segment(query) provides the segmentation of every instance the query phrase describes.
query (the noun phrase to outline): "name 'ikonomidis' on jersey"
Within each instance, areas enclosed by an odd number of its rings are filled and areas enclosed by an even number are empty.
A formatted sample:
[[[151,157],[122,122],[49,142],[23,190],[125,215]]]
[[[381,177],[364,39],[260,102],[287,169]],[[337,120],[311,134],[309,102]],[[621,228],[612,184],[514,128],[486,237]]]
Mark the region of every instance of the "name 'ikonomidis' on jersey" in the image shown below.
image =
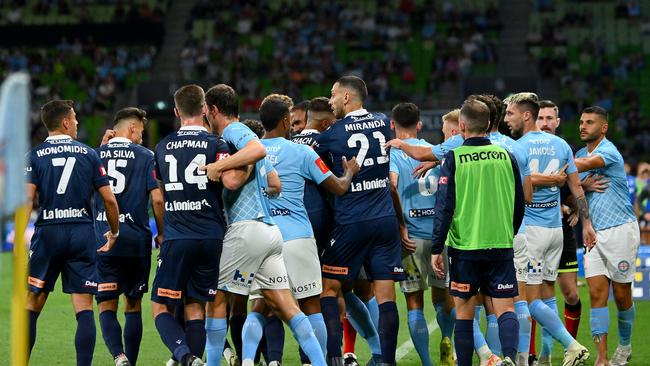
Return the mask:
[[[150,255],[151,251],[151,232],[148,213],[149,201],[149,191],[159,187],[155,178],[154,157],[153,152],[140,145],[133,143],[127,138],[116,137],[108,141],[106,145],[101,146],[97,151],[107,171],[112,191],[117,199],[120,210],[120,235],[114,247],[109,252],[101,255],[139,257]],[[109,229],[103,201],[97,193],[95,199],[95,228],[98,244],[104,241],[103,234]]]
[[[371,113],[364,109],[360,109],[349,113],[343,118],[336,122],[318,138],[314,149],[322,158],[330,162],[334,174],[340,177],[343,173],[342,157],[349,159],[355,156],[360,166],[360,171],[353,179],[349,190],[345,195],[335,197],[334,202],[336,223],[341,224],[347,224],[395,215],[389,187],[389,157],[386,150],[386,141],[391,138],[390,119],[382,113]]]
[[[26,170],[28,181],[37,187],[39,207],[39,213],[35,226],[74,223],[89,223],[93,221],[92,199],[94,190],[109,184],[107,173],[100,159],[95,150],[84,144],[77,141],[66,135],[49,136],[45,141],[32,150],[29,154]],[[47,182],[56,182],[55,186],[44,184]]]

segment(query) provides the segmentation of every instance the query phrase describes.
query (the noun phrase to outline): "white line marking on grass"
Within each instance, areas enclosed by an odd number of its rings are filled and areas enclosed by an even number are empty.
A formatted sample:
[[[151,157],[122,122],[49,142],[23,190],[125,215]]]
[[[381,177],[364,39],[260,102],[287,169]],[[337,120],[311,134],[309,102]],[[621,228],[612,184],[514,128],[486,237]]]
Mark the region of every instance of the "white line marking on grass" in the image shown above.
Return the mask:
[[[401,360],[403,358],[415,347],[409,335],[408,340],[399,346],[396,352],[396,362]],[[427,324],[427,328],[429,329],[429,335],[430,335],[439,330],[438,323],[434,320]]]

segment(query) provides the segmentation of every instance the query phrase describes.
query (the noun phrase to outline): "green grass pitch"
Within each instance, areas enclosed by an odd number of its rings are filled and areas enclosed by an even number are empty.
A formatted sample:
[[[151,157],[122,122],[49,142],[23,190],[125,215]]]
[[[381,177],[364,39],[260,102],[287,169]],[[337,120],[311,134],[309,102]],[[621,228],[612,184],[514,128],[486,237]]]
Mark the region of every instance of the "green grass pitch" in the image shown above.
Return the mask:
[[[51,295],[39,320],[37,344],[31,359],[31,365],[69,365],[75,363],[74,336],[76,324],[69,296],[60,293],[60,285],[57,285],[57,290]],[[0,288],[3,294],[0,300],[0,365],[9,365],[9,314],[12,271],[11,254],[3,252],[0,256]],[[170,354],[160,340],[151,319],[149,296],[146,296],[143,306],[144,335],[138,365],[164,365]],[[632,365],[643,365],[650,362],[650,347],[646,348],[644,344],[650,328],[650,302],[636,302],[637,315],[633,333],[633,352]],[[419,359],[414,349],[407,344],[410,339],[403,296],[398,293],[398,307],[400,311],[400,326],[398,346],[399,365],[420,365]],[[579,340],[589,348],[593,355],[590,364],[594,364],[595,352],[589,333],[589,300],[587,287],[581,287],[580,291],[583,307],[583,314],[580,327]],[[113,365],[111,357],[102,339],[98,321],[96,321],[98,333],[93,365],[108,366]],[[290,366],[299,365],[299,360],[296,343],[287,329],[283,363]],[[617,340],[616,308],[610,302],[610,316],[612,320],[609,339],[610,357],[615,348]],[[440,333],[436,326],[430,337],[430,349],[433,361],[437,364]],[[357,356],[365,363],[369,354],[363,338],[357,337]],[[424,310],[429,324],[435,324],[435,312],[429,303]],[[562,350],[556,342],[553,360],[553,365],[561,365]],[[563,310],[563,302],[558,292],[558,301],[561,313]],[[537,339],[539,351],[540,338],[539,334]],[[119,317],[123,325],[123,313]]]

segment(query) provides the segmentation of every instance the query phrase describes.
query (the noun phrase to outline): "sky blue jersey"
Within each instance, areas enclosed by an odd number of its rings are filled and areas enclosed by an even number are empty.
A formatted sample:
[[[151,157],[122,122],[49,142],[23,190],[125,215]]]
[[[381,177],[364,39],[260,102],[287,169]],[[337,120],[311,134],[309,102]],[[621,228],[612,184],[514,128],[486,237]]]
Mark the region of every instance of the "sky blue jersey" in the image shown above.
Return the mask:
[[[267,175],[271,172],[269,163],[264,158],[255,164],[254,170],[246,183],[241,187],[234,191],[224,189],[223,194],[223,199],[227,217],[229,224],[244,220],[259,220],[269,224],[274,224],[270,210],[267,193],[268,189]],[[232,122],[223,131],[222,137],[230,146],[235,151],[242,149],[246,144],[252,140],[258,140],[257,135],[246,126],[239,122]]]
[[[407,226],[410,237],[430,240],[433,230],[433,218],[435,211],[436,194],[438,186],[438,181],[440,173],[440,165],[434,168],[429,170],[423,178],[415,178],[412,173],[420,162],[409,157],[402,151],[398,149],[391,149],[390,154],[390,172],[398,174],[398,190],[402,207],[402,213]],[[433,146],[423,140],[412,138],[403,140],[411,145],[424,146]]]
[[[320,157],[309,146],[293,143],[284,138],[271,138],[261,140],[267,150],[267,159],[273,166],[279,175],[282,185],[282,191],[278,198],[270,198],[271,213],[282,234],[284,242],[301,238],[309,238],[314,236],[304,203],[305,180],[308,179],[319,185],[332,174]]]
[[[562,138],[545,132],[537,131],[532,131],[527,133],[516,142],[527,152],[530,173],[552,174],[557,172],[567,163],[566,175],[577,172],[571,148]],[[526,225],[546,227],[551,228],[562,227],[561,216],[560,193],[559,187],[538,187],[534,190],[532,203],[526,205],[525,220]]]
[[[603,230],[631,222],[636,220],[632,204],[630,202],[627,179],[625,171],[623,158],[613,143],[605,138],[599,144],[590,154],[585,146],[576,153],[576,158],[581,158],[590,156],[595,154],[601,156],[605,163],[604,167],[581,173],[580,175],[581,179],[590,174],[596,174],[604,176],[609,181],[608,186],[603,192],[587,192],[586,197],[588,201],[591,218],[595,230]]]

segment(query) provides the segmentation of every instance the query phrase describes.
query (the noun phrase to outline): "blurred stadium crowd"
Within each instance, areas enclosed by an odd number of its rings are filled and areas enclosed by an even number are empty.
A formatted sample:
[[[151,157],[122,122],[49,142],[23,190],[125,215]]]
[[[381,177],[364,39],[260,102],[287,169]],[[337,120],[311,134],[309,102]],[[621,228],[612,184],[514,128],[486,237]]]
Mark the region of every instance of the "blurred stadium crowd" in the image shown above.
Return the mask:
[[[498,55],[499,36],[504,23],[500,18],[499,0],[427,1],[422,0],[364,1],[353,4],[344,1],[282,0],[195,0],[185,27],[188,36],[180,50],[177,80],[201,81],[207,84],[228,83],[240,92],[243,111],[256,112],[262,96],[274,91],[285,93],[297,100],[329,95],[329,87],[338,76],[346,73],[359,75],[368,81],[368,105],[374,109],[388,110],[399,101],[412,101],[425,110],[432,108],[443,83],[459,83],[471,76],[497,76],[497,62],[508,55]],[[610,111],[610,135],[630,164],[630,195],[639,194],[650,183],[650,165],[646,163],[650,155],[650,66],[647,61],[650,50],[650,1],[622,0],[614,1],[534,0],[529,17],[526,44],[531,63],[537,64],[539,78],[559,80],[560,90],[557,100],[564,134],[569,142],[577,143],[577,114],[586,105],[599,105]],[[141,81],[150,79],[160,47],[155,44],[132,43],[106,44],[96,41],[91,34],[75,34],[51,44],[0,47],[0,75],[25,69],[32,77],[34,107],[55,98],[76,100],[81,124],[80,139],[95,146],[116,105],[116,97],[128,93]],[[108,24],[164,23],[172,2],[168,0],[0,0],[0,27],[13,26],[33,27]],[[37,112],[33,110],[33,141],[40,141],[44,134]],[[650,223],[650,201],[638,202],[639,214]]]

